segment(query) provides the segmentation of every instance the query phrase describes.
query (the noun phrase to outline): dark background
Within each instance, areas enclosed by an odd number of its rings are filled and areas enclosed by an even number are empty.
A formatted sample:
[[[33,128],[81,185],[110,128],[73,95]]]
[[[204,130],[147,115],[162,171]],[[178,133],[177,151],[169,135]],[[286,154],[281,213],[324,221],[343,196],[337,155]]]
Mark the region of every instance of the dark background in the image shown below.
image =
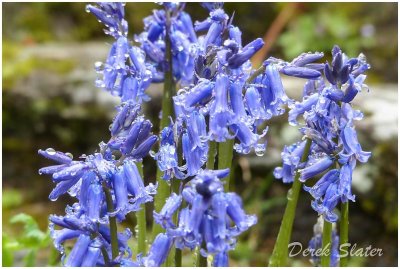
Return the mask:
[[[43,231],[47,228],[47,216],[52,213],[62,214],[66,203],[73,203],[72,199],[64,197],[56,202],[49,202],[47,198],[53,186],[50,178],[38,175],[37,169],[50,163],[37,156],[37,149],[52,147],[58,150],[71,152],[75,157],[93,152],[100,141],[108,139],[108,127],[112,119],[117,99],[94,87],[95,73],[92,63],[105,60],[111,39],[103,34],[102,27],[93,16],[85,12],[85,5],[81,3],[3,3],[3,89],[2,93],[3,149],[3,236],[17,237],[22,227],[9,224],[10,217],[22,211],[33,216]],[[397,142],[397,80],[398,74],[397,3],[225,3],[225,9],[229,15],[235,12],[234,23],[243,31],[243,44],[267,34],[268,54],[252,60],[254,64],[271,55],[289,60],[306,51],[323,51],[329,57],[332,46],[337,43],[352,58],[362,51],[372,65],[367,78],[371,91],[360,94],[357,104],[365,113],[366,119],[359,124],[359,137],[364,149],[374,153],[368,164],[359,166],[354,177],[353,188],[358,200],[350,205],[350,242],[362,247],[383,248],[383,257],[351,257],[350,264],[354,266],[397,266],[397,165],[398,161]],[[265,266],[274,244],[285,205],[288,186],[274,179],[272,175],[273,168],[280,164],[279,156],[284,144],[290,144],[298,139],[296,128],[288,126],[286,115],[272,121],[268,136],[268,149],[264,157],[235,155],[235,189],[241,196],[248,211],[258,215],[259,223],[240,238],[238,246],[231,256],[231,264],[239,266]],[[303,191],[300,197],[292,239],[306,245],[312,236],[312,228],[317,216],[310,206],[310,196]],[[159,6],[149,3],[126,3],[126,14],[131,35],[140,33],[143,26],[142,19]],[[146,114],[157,127],[161,88],[156,86],[149,89],[153,99],[145,106]],[[206,18],[208,13],[196,3],[189,3],[186,9],[194,21]],[[291,96],[299,96],[303,85],[297,80],[286,79],[284,83]],[[145,159],[146,181],[155,181],[155,163],[150,159]],[[38,265],[46,265],[51,246],[40,251]],[[307,258],[298,257],[292,260],[292,265],[310,265]],[[24,255],[16,252],[16,266]],[[189,255],[184,262],[191,266],[191,259]],[[151,207],[147,218],[151,218]]]

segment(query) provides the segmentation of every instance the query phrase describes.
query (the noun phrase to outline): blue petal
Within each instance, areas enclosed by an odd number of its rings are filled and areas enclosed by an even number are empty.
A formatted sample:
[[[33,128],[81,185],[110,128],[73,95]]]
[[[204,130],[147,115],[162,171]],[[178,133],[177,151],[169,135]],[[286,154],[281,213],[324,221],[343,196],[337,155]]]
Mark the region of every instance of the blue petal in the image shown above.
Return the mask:
[[[317,162],[301,170],[301,175],[299,179],[301,182],[305,182],[306,180],[319,174],[331,167],[334,162],[333,161],[330,157],[325,157]]]
[[[316,79],[321,76],[321,73],[319,71],[311,69],[305,67],[289,66],[285,66],[280,70],[283,74],[296,77],[308,79]]]
[[[151,246],[147,256],[143,258],[143,262],[144,266],[149,267],[158,267],[162,265],[166,259],[169,253],[170,249],[172,245],[172,240],[165,234],[158,234],[154,240],[153,244]]]
[[[65,265],[65,266],[72,267],[76,267],[81,266],[82,263],[88,248],[91,241],[90,236],[83,234],[81,234],[75,244],[71,252],[68,257],[68,259]]]

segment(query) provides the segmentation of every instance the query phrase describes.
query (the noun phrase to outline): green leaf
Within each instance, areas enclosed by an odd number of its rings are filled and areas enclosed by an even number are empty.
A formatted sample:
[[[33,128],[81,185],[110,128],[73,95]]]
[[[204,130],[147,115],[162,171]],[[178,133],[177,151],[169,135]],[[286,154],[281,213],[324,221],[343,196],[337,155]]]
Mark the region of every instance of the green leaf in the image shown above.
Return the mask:
[[[28,255],[24,257],[25,266],[28,267],[34,267],[36,263],[36,252],[35,250],[31,250],[28,254]]]
[[[9,238],[5,235],[3,233],[2,238],[2,265],[5,267],[9,267],[13,266],[14,260],[13,253],[12,249],[11,249],[7,246],[9,242]]]

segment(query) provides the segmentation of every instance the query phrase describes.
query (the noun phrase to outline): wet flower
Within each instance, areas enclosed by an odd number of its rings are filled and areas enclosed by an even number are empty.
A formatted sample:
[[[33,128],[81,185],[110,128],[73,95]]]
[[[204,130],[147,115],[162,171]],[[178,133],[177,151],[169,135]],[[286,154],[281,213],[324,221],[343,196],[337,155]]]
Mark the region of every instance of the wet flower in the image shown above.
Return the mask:
[[[244,211],[240,197],[233,193],[225,193],[223,189],[223,182],[220,180],[228,175],[229,169],[222,170],[203,170],[186,186],[182,192],[182,196],[174,194],[168,199],[167,203],[160,213],[155,213],[155,217],[160,224],[167,230],[167,235],[174,240],[176,247],[181,249],[185,247],[193,249],[197,246],[202,248],[201,252],[203,256],[213,255],[216,260],[216,265],[222,265],[227,263],[227,252],[235,247],[236,237],[247,230],[257,222],[257,218],[252,215],[247,215]],[[181,202],[182,198],[188,203],[188,206],[180,211],[177,225],[172,223],[172,216],[176,211]]]
[[[149,99],[145,92],[151,82],[152,77],[151,68],[145,62],[144,52],[138,47],[132,46],[128,38],[128,26],[127,22],[124,18],[124,4],[120,3],[97,3],[97,5],[87,5],[86,11],[92,14],[102,23],[108,28],[104,31],[116,39],[112,46],[105,62],[96,62],[95,67],[96,71],[101,77],[96,80],[96,86],[100,88],[106,88],[112,94],[121,97],[122,101],[129,101],[140,103]]]
[[[352,174],[357,162],[366,163],[372,154],[362,150],[353,122],[362,118],[362,112],[353,109],[350,103],[361,89],[368,86],[363,84],[366,76],[361,74],[370,67],[362,54],[357,58],[348,58],[336,45],[332,50],[333,59],[331,64],[325,64],[324,72],[328,85],[320,78],[315,77],[308,80],[303,91],[303,100],[290,105],[289,120],[290,125],[298,125],[297,119],[301,116],[304,120],[303,126],[299,129],[305,138],[312,140],[307,162],[300,167],[296,166],[299,156],[292,157],[293,153],[286,148],[282,154],[284,166],[276,169],[274,175],[278,178],[282,178],[284,182],[291,182],[296,170],[301,174],[299,180],[303,182],[315,176],[322,175],[315,185],[303,188],[313,196],[312,208],[330,222],[337,222],[338,216],[333,212],[339,202],[355,201],[355,197],[351,190]],[[289,71],[292,75],[298,72],[299,76],[305,77],[313,73],[299,68],[310,66],[310,61],[321,58],[320,54],[302,54],[291,63],[284,65],[280,72],[288,73],[285,68],[290,67]],[[314,63],[311,69],[320,70],[320,68]],[[294,64],[297,68],[291,68]]]
[[[197,37],[194,30],[191,18],[184,10],[184,4],[171,4],[163,3],[164,9],[158,10],[154,10],[152,15],[144,19],[144,32],[135,37],[135,40],[141,43],[141,47],[146,54],[146,58],[151,66],[152,70],[156,75],[153,75],[153,82],[162,82],[164,79],[164,72],[169,68],[169,64],[172,64],[172,72],[176,81],[180,81],[181,85],[188,85],[193,82],[194,72],[194,59],[197,53]],[[165,40],[168,36],[170,44],[170,50],[168,53],[172,53],[172,63],[168,63],[165,56],[165,51],[166,45]]]

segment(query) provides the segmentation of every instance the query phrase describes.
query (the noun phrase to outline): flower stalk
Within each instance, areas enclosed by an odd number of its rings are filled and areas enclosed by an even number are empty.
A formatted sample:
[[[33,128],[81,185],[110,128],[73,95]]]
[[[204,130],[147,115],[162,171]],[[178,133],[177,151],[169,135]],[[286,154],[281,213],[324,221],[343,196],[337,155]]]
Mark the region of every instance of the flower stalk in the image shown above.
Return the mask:
[[[340,266],[342,267],[346,267],[348,262],[348,258],[347,255],[343,255],[347,252],[348,247],[344,247],[344,244],[348,243],[348,235],[349,215],[349,202],[346,202],[341,204],[341,208],[340,229],[340,255],[341,253],[340,262]]]
[[[234,139],[230,139],[218,144],[218,169],[223,169],[228,168],[231,170],[233,154],[233,147]],[[225,181],[225,186],[224,184],[225,191],[229,191],[230,187],[230,180],[232,172],[227,177]]]
[[[300,174],[298,171],[295,177],[292,188],[288,192],[288,201],[281,224],[277,239],[275,244],[274,249],[269,261],[269,266],[272,267],[287,266],[288,249],[288,245],[291,238],[292,231],[298,199],[301,188],[301,183],[299,180]],[[311,145],[311,140],[308,138],[305,147],[301,160],[301,162],[307,161]]]
[[[143,205],[141,211],[140,209],[137,213],[138,236],[138,253],[146,253],[147,250],[146,243],[147,226],[146,219],[146,210],[145,205]],[[142,162],[138,162],[140,163],[137,163],[137,166],[140,176],[144,179]]]
[[[112,255],[112,259],[115,259],[118,255],[118,245],[117,228],[117,224],[116,217],[109,216],[110,229],[111,243]],[[103,186],[103,190],[105,194],[107,207],[108,212],[112,212],[114,211],[114,207],[111,193],[109,189],[104,185]]]
[[[321,257],[321,266],[324,267],[329,267],[330,265],[330,261],[331,251],[330,251],[332,244],[331,240],[332,236],[332,223],[329,222],[324,220],[323,230],[322,241],[322,247],[323,253]]]
[[[173,101],[172,97],[176,91],[176,87],[172,72],[172,55],[171,51],[170,30],[170,15],[168,9],[166,12],[166,24],[165,47],[165,59],[167,63],[168,68],[165,72],[165,76],[163,93],[162,102],[162,117],[160,123],[160,131],[165,127],[169,125],[170,121],[169,117],[173,114]],[[157,169],[156,177],[158,184],[158,190],[157,195],[154,199],[155,212],[159,212],[162,208],[166,199],[170,196],[170,186],[166,181],[162,179],[163,172],[159,169]],[[159,233],[163,232],[163,228],[158,225],[153,225],[153,240]]]

